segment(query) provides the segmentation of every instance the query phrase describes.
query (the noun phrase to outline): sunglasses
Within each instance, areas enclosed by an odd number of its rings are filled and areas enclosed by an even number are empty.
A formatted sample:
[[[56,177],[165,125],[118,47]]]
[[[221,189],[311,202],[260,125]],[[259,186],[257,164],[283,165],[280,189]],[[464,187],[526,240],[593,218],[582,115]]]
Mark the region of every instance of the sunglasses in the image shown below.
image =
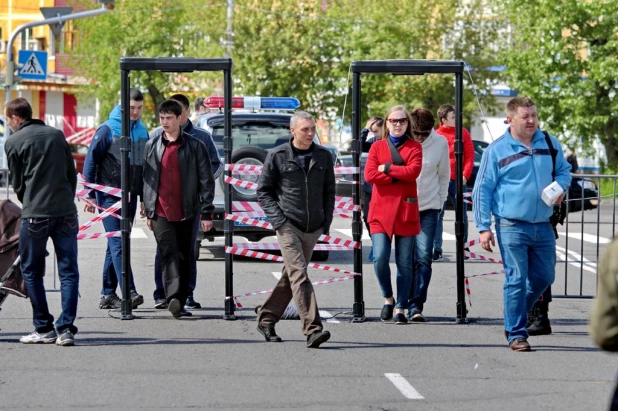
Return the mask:
[[[413,133],[415,136],[424,137],[426,138],[427,137],[431,134],[431,131],[413,131]]]
[[[392,125],[403,125],[407,124],[408,120],[407,118],[402,118],[398,119],[388,119],[389,123]]]

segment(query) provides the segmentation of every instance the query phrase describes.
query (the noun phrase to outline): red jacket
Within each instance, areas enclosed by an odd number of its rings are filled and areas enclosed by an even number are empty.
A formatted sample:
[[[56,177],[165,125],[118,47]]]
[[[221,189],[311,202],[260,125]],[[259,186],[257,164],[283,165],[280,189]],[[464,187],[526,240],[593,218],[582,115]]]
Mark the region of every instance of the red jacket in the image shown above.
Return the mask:
[[[415,141],[407,138],[399,148],[399,152],[406,165],[400,166],[392,164],[392,158],[386,138],[373,143],[365,167],[365,180],[373,185],[373,189],[368,220],[371,233],[386,233],[391,239],[393,235],[412,236],[420,233],[420,221],[417,194],[416,180],[420,174],[422,166],[422,145]],[[391,163],[388,174],[378,171],[379,165]]]
[[[470,179],[474,164],[474,146],[469,132],[466,128],[462,128],[462,136],[464,148],[463,165],[463,176],[468,180]],[[455,127],[447,127],[440,125],[436,131],[440,135],[444,136],[447,140],[449,148],[449,153],[451,172],[450,180],[455,180],[455,174],[456,170],[455,165],[454,144],[455,140]]]

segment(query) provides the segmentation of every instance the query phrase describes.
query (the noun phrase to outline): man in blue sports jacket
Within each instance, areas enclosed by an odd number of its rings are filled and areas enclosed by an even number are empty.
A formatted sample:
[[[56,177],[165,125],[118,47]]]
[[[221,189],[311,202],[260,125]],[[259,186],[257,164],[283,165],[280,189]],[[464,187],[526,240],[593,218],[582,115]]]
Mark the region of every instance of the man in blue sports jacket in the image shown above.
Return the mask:
[[[543,189],[552,183],[553,160],[544,134],[538,127],[538,118],[534,102],[526,97],[516,97],[507,102],[506,113],[509,126],[504,135],[488,146],[484,152],[473,191],[474,221],[480,233],[481,248],[491,252],[496,243],[491,228],[491,215],[494,215],[497,237],[505,271],[504,296],[504,312],[505,332],[511,349],[515,351],[530,351],[526,327],[527,313],[545,290],[554,281],[556,256],[555,234],[549,220],[553,212],[553,206],[549,206],[541,199]],[[555,180],[564,192],[554,203],[559,204],[571,182],[570,172],[571,167],[564,158],[561,145],[556,138],[550,136],[553,147],[557,151],[555,169]]]
[[[182,107],[182,113],[179,117],[182,131],[196,138],[206,145],[207,151],[209,155],[213,175],[216,180],[223,171],[223,167],[218,152],[210,134],[206,130],[194,126],[190,119],[190,103],[187,97],[182,94],[174,94],[170,99],[178,102]],[[201,308],[201,304],[194,299],[194,291],[196,287],[197,275],[197,268],[195,256],[195,248],[197,245],[197,237],[200,226],[200,219],[196,218],[193,234],[193,238],[190,255],[190,279],[189,286],[190,290],[184,309],[197,309]],[[156,288],[153,294],[156,309],[167,309],[167,302],[163,282],[159,247],[157,247],[157,251],[155,259],[155,282]],[[163,129],[160,127],[150,133],[150,138],[155,138],[162,135]]]
[[[84,177],[86,181],[117,188],[121,187],[120,139],[122,135],[121,122],[121,106],[117,105],[111,112],[108,120],[97,129],[90,145],[84,164]],[[130,155],[130,221],[134,219],[137,206],[137,197],[142,195],[143,182],[142,177],[142,167],[144,147],[148,139],[148,131],[140,120],[143,109],[143,95],[139,89],[130,88],[130,131],[132,143]],[[102,295],[99,306],[102,309],[120,308],[121,300],[116,293],[116,289],[119,284],[122,288],[122,246],[120,237],[113,237],[108,239],[103,272],[103,280]],[[105,209],[116,203],[121,198],[92,190],[88,197],[96,200],[97,205]],[[120,220],[113,216],[109,216],[102,221],[106,232],[120,231]],[[131,272],[131,292],[132,304],[134,309],[144,302],[143,296],[138,294],[135,288],[132,271]],[[83,210],[94,213],[96,207],[87,205]],[[116,214],[120,215],[120,209]]]

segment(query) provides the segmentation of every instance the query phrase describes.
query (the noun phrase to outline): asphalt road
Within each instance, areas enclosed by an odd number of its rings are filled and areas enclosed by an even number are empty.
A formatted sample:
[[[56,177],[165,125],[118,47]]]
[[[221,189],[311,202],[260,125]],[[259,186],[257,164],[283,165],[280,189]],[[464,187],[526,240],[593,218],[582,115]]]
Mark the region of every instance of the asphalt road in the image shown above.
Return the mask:
[[[142,220],[137,222],[132,246],[132,260],[138,290],[147,300],[131,322],[112,318],[116,314],[98,308],[105,240],[93,240],[80,242],[81,295],[75,347],[19,345],[18,338],[32,330],[30,302],[10,296],[0,311],[0,409],[46,408],[51,409],[233,409],[414,410],[605,410],[618,364],[614,357],[595,349],[588,335],[590,299],[556,299],[550,306],[554,335],[530,338],[534,351],[529,353],[510,352],[504,339],[502,317],[502,279],[500,275],[470,278],[469,324],[455,324],[456,285],[453,236],[445,235],[445,261],[436,264],[425,311],[428,323],[397,326],[377,320],[383,301],[365,247],[363,262],[367,322],[350,324],[353,290],[351,281],[316,286],[318,302],[325,317],[336,316],[325,323],[333,338],[319,350],[307,350],[298,320],[284,320],[276,327],[285,342],[266,344],[256,330],[254,306],[264,301],[264,296],[242,298],[237,321],[222,321],[224,293],[224,260],[216,249],[213,258],[199,260],[196,298],[205,307],[190,318],[175,321],[168,312],[152,309],[154,239]],[[234,261],[236,295],[271,288],[282,265],[270,262],[245,259]],[[563,235],[558,245],[569,238],[569,255],[579,254],[582,244],[587,267],[595,268],[596,244],[574,238],[575,222],[569,222],[570,236]],[[60,298],[51,258],[47,262],[48,274],[45,279],[52,313],[59,314]],[[467,276],[500,270],[500,265],[470,260],[465,264]],[[352,269],[351,251],[332,252],[327,264]],[[338,219],[331,233],[347,239],[351,220]],[[333,273],[311,269],[312,280],[331,279]],[[611,238],[613,227],[608,223],[600,224],[600,237]],[[594,282],[595,273],[583,270],[584,289]],[[596,237],[596,225],[585,222],[584,232]],[[452,233],[452,212],[447,212],[446,231]],[[575,280],[582,269],[566,263]],[[611,223],[611,209],[601,209],[601,216]],[[91,217],[81,212],[83,222]],[[101,231],[100,224],[89,231]]]

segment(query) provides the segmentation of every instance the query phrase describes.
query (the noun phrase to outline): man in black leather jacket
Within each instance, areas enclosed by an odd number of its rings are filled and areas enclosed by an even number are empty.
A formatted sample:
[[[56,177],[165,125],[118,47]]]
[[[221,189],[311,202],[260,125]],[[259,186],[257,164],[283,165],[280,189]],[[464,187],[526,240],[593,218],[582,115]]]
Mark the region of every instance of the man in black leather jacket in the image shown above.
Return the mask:
[[[161,135],[148,141],[145,148],[143,177],[144,181],[143,198],[148,227],[154,232],[160,249],[164,287],[169,310],[175,318],[191,315],[184,308],[189,291],[190,265],[190,257],[194,220],[201,217],[201,228],[205,231],[212,229],[212,218],[215,184],[209,156],[206,147],[201,141],[182,131],[179,118],[182,112],[182,106],[175,100],[164,100],[159,107],[159,116],[163,130]]]
[[[316,130],[315,120],[308,112],[295,112],[290,121],[290,128],[293,137],[289,142],[274,148],[267,154],[257,191],[258,199],[262,208],[276,232],[284,262],[284,266],[280,280],[258,312],[258,330],[265,338],[267,342],[280,342],[281,338],[275,332],[274,326],[278,322],[292,298],[296,301],[301,320],[303,332],[307,337],[307,347],[316,349],[330,338],[330,333],[323,330],[313,287],[308,277],[307,269],[315,245],[321,235],[328,233],[333,217],[335,201],[335,184],[333,159],[329,151],[313,142]]]

